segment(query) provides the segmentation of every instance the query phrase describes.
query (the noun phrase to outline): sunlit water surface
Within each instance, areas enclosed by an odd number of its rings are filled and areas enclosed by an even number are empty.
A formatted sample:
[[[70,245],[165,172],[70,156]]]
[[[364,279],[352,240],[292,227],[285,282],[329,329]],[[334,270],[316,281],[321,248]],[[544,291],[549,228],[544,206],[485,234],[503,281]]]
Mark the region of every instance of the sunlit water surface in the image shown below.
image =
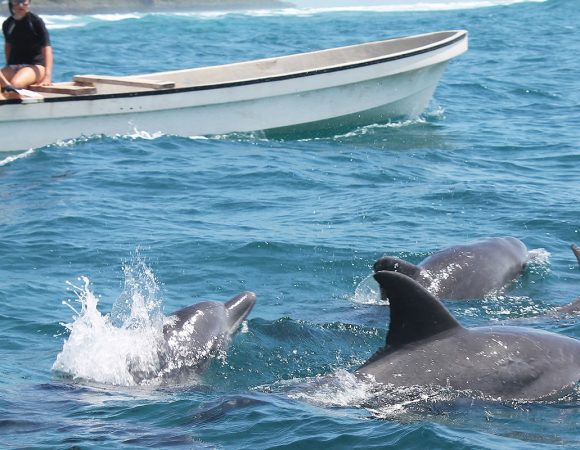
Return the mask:
[[[577,425],[580,420],[578,389],[546,402],[521,403],[494,401],[476,395],[426,387],[387,391],[356,379],[351,373],[384,343],[389,314],[369,276],[374,260],[387,253],[416,263],[442,247],[486,236],[511,235],[522,239],[538,255],[510,290],[478,300],[447,303],[454,315],[466,326],[509,323],[528,326],[580,338],[578,315],[556,316],[550,312],[580,295],[580,270],[568,246],[580,240],[580,59],[580,10],[575,0],[522,1],[370,2],[322,2],[283,10],[242,13],[123,15],[47,17],[56,55],[55,80],[64,81],[79,73],[131,74],[232,62],[446,29],[467,29],[470,34],[470,52],[451,62],[426,113],[419,118],[349,130],[318,137],[269,140],[259,133],[210,138],[169,136],[138,131],[129,136],[93,136],[22,153],[0,154],[0,446],[8,448],[267,448],[365,448],[395,446],[406,448],[580,448]],[[203,374],[175,384],[153,379],[137,385],[130,369],[155,370],[164,320],[172,311],[205,299],[225,301],[244,289],[257,292],[257,304],[227,353],[219,355]]]

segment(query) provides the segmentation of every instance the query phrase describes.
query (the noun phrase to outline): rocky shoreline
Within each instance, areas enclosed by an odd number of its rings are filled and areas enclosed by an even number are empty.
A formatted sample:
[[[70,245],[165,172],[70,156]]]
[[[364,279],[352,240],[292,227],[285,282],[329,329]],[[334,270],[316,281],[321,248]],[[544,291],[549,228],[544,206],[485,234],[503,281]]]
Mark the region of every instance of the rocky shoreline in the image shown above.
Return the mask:
[[[142,12],[169,11],[194,11],[237,10],[282,8],[292,6],[291,3],[281,0],[125,0],[121,2],[113,0],[31,0],[31,6],[33,11],[39,14],[88,14]],[[7,8],[7,1],[0,2]]]

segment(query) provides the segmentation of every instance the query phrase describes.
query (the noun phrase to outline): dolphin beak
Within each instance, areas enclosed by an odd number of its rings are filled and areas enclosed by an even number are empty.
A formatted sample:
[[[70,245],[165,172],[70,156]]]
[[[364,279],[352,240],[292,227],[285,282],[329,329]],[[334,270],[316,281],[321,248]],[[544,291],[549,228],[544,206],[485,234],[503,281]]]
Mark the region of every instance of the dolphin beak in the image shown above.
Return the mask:
[[[256,294],[253,292],[247,291],[239,294],[224,304],[227,312],[227,313],[230,330],[233,332],[238,328],[251,311],[256,301]]]

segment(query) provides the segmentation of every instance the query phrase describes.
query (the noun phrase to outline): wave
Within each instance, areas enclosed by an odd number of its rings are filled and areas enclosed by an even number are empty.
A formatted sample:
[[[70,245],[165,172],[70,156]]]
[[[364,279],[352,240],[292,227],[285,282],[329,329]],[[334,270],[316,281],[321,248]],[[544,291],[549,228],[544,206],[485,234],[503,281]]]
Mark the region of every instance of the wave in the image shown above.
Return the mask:
[[[31,149],[21,153],[20,153],[6,157],[7,158],[0,159],[0,167],[4,166],[17,160],[29,157],[30,156],[35,153],[35,150]]]
[[[93,23],[132,20],[138,20],[151,16],[191,17],[202,20],[211,20],[220,19],[234,15],[239,16],[262,17],[285,16],[310,16],[319,14],[348,12],[369,13],[427,12],[463,10],[506,6],[523,3],[543,3],[550,0],[410,0],[399,0],[393,3],[384,0],[372,2],[377,4],[362,5],[352,0],[343,1],[336,0],[327,2],[321,0],[317,6],[315,2],[303,1],[295,1],[296,7],[277,9],[255,9],[231,11],[203,11],[181,12],[140,12],[116,14],[72,15],[42,15],[49,29],[60,29],[86,26]]]
[[[386,12],[390,13],[395,12],[410,12],[443,11],[473,9],[501,6],[506,6],[521,3],[542,3],[549,0],[462,0],[456,1],[450,0],[446,1],[438,0],[421,0],[417,1],[409,0],[400,0],[397,2],[375,1],[376,4],[357,4],[353,1],[343,2],[338,2],[345,4],[336,4],[337,2],[327,2],[329,5],[317,7],[307,6],[294,9],[286,9],[272,12],[277,13],[296,15],[335,12]],[[311,4],[314,2],[303,2]],[[259,14],[266,14],[263,11]]]

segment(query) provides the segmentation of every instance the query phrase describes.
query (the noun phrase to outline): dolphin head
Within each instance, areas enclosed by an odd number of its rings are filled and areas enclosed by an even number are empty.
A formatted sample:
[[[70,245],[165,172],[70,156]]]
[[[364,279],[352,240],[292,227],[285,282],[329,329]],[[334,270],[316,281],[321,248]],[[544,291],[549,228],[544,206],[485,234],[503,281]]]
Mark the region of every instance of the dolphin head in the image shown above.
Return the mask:
[[[235,333],[243,321],[248,315],[252,309],[256,301],[256,295],[252,292],[246,291],[237,295],[225,303],[210,301],[195,304],[176,311],[169,316],[169,321],[164,327],[164,334],[167,340],[176,333],[182,335],[190,335],[194,338],[217,335],[231,335]]]
[[[383,256],[374,263],[373,268],[375,274],[384,271],[401,273],[415,280],[421,274],[421,268],[413,264],[399,258],[391,256]],[[383,287],[379,282],[380,288],[381,300],[387,300],[387,293]]]
[[[163,330],[165,344],[160,355],[163,373],[172,374],[181,370],[192,370],[197,372],[204,368],[211,359],[217,355],[226,351],[233,335],[250,312],[255,304],[256,296],[253,292],[242,292],[225,303],[214,301],[208,301],[192,305],[172,313],[168,318]]]
[[[419,273],[421,269],[417,266],[399,258],[390,256],[383,256],[376,261],[373,266],[373,269],[375,273],[382,271],[398,272],[406,275],[412,278],[416,278]]]

